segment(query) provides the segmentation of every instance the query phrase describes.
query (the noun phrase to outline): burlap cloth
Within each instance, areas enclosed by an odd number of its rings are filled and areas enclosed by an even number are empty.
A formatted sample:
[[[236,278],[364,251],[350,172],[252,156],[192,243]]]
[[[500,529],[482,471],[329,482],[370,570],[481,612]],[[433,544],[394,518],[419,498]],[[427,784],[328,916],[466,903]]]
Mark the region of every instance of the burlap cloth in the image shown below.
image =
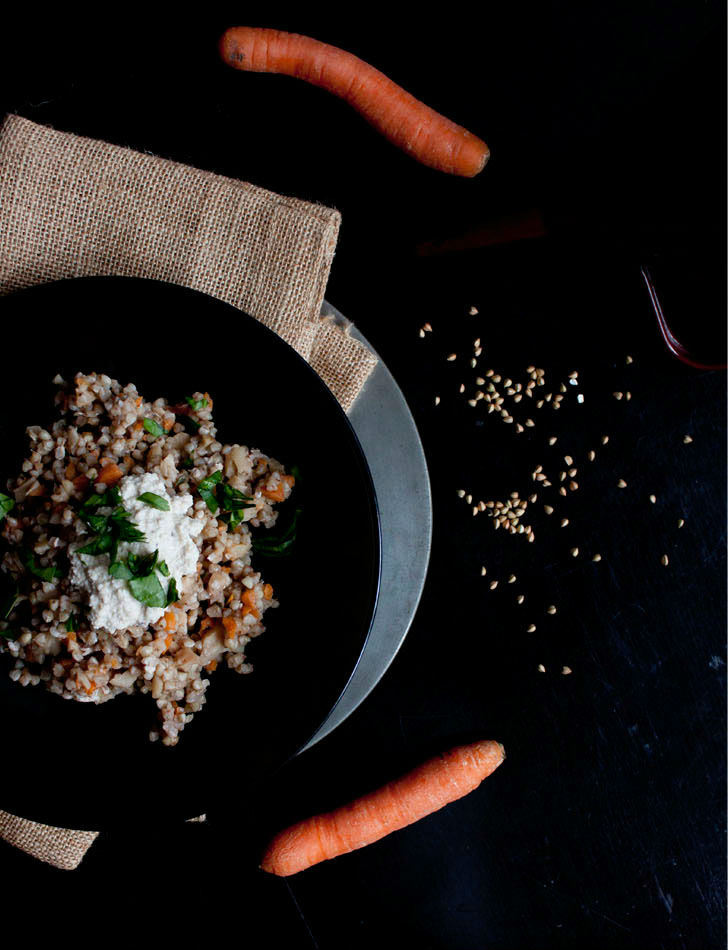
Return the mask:
[[[295,348],[322,378],[347,412],[351,408],[377,361],[371,352],[320,312],[341,223],[337,210],[269,192],[263,188],[115,145],[61,132],[10,114],[0,128],[0,294],[65,278],[107,275],[131,276],[172,282],[217,297],[260,320]],[[0,811],[0,837],[37,858],[64,870],[76,868],[98,834],[43,825]]]

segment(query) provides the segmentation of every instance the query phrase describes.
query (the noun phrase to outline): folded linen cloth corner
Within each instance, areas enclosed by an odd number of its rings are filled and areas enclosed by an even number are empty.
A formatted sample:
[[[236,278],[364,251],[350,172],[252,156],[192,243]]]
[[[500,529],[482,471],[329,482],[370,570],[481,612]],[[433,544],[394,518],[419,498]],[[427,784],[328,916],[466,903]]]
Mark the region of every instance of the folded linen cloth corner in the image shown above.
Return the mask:
[[[89,276],[127,276],[166,281],[211,295],[255,317],[293,346],[319,375],[348,413],[377,363],[376,356],[345,329],[320,314],[342,218],[336,209],[278,194],[255,185],[120,146],[57,130],[11,113],[0,127],[0,294],[62,279]],[[51,827],[0,811],[0,838],[42,861],[63,869],[76,869],[99,833]]]

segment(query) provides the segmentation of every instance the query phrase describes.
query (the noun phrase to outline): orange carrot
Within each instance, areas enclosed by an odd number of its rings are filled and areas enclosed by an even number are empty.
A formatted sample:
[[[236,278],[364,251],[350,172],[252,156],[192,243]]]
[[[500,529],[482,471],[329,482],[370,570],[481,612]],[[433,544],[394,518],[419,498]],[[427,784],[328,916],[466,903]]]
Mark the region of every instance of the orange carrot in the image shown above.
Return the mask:
[[[238,635],[239,623],[235,617],[227,616],[222,619],[223,626],[226,633],[226,639],[231,639]]]
[[[303,820],[275,836],[265,851],[261,864],[263,870],[279,876],[291,875],[318,863],[365,846],[428,815],[472,791],[501,764],[505,756],[505,749],[499,742],[485,740],[471,744],[460,746],[434,758],[381,788],[331,812]]]
[[[266,28],[232,27],[225,31],[219,42],[220,55],[228,65],[244,71],[280,73],[302,79],[343,99],[391,142],[425,165],[450,174],[473,177],[483,169],[490,155],[488,146],[472,133],[436,112],[400,87],[380,71],[348,52],[306,36]]]
[[[176,627],[176,617],[173,611],[165,611],[164,616],[165,629],[168,631],[173,631]]]
[[[115,463],[107,461],[103,466],[95,482],[108,485],[114,484],[122,478],[123,474],[121,470]]]
[[[273,587],[268,583],[266,583],[263,588],[263,595],[266,600],[271,600],[273,596]]]

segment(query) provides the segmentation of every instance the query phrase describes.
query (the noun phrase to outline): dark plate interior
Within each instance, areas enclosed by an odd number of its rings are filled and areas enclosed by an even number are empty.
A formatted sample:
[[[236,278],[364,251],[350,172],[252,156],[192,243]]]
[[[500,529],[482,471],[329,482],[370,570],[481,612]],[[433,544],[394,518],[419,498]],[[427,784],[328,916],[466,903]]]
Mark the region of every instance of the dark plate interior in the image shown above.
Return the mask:
[[[0,709],[4,766],[0,792],[0,807],[32,819],[78,828],[112,828],[190,818],[222,800],[233,810],[249,789],[302,747],[325,719],[345,687],[364,646],[376,605],[380,567],[379,523],[373,485],[359,443],[345,415],[326,386],[295,351],[259,322],[212,297],[161,282],[109,277],[63,281],[19,292],[0,300],[5,346],[5,399],[0,410],[1,480],[16,473],[27,452],[26,425],[50,425],[55,418],[53,376],[95,371],[135,384],[146,397],[177,401],[195,390],[210,392],[220,441],[252,445],[302,471],[295,495],[303,510],[295,553],[288,560],[253,560],[274,587],[282,606],[266,615],[266,633],[248,647],[254,673],[242,676],[221,668],[213,676],[206,705],[172,749],[148,741],[147,732],[156,723],[156,706],[150,695],[118,698],[101,706],[64,701],[40,687],[20,687],[8,679],[9,657],[0,657]]]

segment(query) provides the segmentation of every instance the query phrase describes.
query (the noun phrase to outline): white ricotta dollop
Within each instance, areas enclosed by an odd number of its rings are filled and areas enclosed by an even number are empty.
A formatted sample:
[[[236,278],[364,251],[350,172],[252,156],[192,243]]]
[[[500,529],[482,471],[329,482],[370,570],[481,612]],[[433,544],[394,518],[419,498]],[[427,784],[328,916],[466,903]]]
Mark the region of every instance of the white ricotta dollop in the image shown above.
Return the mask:
[[[199,556],[199,547],[195,540],[202,530],[202,522],[187,515],[194,503],[190,493],[169,495],[161,477],[153,472],[123,477],[118,484],[123,506],[129,514],[129,521],[145,534],[144,542],[120,542],[116,559],[125,560],[129,553],[148,554],[158,551],[158,560],[166,562],[169,569],[169,579],[157,574],[164,588],[173,577],[179,590],[183,576],[195,573]],[[108,554],[94,555],[78,554],[76,548],[86,545],[85,539],[70,552],[70,583],[89,594],[89,621],[94,628],[102,628],[110,632],[135,625],[146,625],[156,622],[164,614],[164,608],[148,607],[133,597],[126,580],[115,578],[108,573],[110,559]],[[170,510],[164,511],[139,501],[139,496],[150,491],[169,502]]]

